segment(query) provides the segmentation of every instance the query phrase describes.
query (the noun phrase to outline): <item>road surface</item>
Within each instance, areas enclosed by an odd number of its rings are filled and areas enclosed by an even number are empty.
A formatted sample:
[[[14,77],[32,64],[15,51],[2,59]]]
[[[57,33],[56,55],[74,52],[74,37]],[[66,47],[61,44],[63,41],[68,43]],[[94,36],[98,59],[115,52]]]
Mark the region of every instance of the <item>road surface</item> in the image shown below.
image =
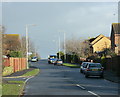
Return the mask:
[[[101,78],[95,77],[89,78],[85,78],[84,75],[79,72],[79,68],[73,68],[62,66],[54,66],[53,64],[49,64],[48,65],[47,60],[41,60],[37,62],[32,62],[32,66],[34,66],[40,69],[40,73],[36,76],[27,80],[27,83],[24,92],[24,97],[27,95],[90,95],[90,97],[101,97],[103,95],[118,95],[118,84],[116,83],[111,82]]]

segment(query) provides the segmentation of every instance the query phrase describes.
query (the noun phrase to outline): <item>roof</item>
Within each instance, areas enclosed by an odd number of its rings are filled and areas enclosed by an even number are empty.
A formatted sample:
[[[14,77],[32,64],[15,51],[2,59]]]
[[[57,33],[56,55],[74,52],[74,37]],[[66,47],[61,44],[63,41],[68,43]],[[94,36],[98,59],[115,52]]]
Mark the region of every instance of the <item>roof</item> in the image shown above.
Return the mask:
[[[112,28],[115,34],[120,34],[120,23],[112,23]]]
[[[103,35],[101,34],[96,37],[89,40],[92,45],[93,45],[106,36]],[[105,38],[110,39],[108,37]]]

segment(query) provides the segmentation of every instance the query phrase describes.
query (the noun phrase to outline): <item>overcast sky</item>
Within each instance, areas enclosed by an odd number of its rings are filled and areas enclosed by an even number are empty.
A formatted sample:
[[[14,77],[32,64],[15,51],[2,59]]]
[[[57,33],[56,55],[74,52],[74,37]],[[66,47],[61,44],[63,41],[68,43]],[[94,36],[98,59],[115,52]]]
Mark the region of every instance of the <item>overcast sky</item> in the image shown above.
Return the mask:
[[[58,49],[58,39],[59,35],[61,38],[61,42],[63,42],[63,33],[66,32],[66,39],[72,38],[74,37],[82,39],[86,39],[91,37],[95,37],[100,34],[102,34],[106,36],[110,36],[111,30],[111,24],[117,22],[118,22],[118,3],[116,2],[103,2],[99,3],[85,2],[79,2],[72,3],[74,2],[70,2],[64,3],[66,2],[61,3],[57,2],[58,3],[48,2],[33,2],[26,2],[28,3],[23,2],[15,3],[11,2],[7,2],[2,4],[2,22],[3,24],[6,28],[6,33],[12,34],[16,33],[22,35],[20,36],[25,36],[25,25],[28,24],[36,24],[36,26],[29,26],[29,36],[34,43],[37,50],[42,58],[46,58],[50,54],[55,54]]]

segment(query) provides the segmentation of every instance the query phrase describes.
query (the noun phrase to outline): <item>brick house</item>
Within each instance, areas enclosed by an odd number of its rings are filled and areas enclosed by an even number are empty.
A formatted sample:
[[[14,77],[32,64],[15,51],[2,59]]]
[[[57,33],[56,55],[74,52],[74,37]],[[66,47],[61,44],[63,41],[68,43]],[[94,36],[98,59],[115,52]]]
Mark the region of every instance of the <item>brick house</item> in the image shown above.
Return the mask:
[[[110,37],[111,41],[111,49],[118,55],[120,55],[120,23],[112,23],[111,34],[111,39]]]
[[[89,39],[90,45],[91,45],[91,49],[93,53],[96,52],[101,52],[105,50],[106,49],[111,47],[111,40],[109,39],[110,38],[105,36],[101,34],[97,36],[97,37]]]

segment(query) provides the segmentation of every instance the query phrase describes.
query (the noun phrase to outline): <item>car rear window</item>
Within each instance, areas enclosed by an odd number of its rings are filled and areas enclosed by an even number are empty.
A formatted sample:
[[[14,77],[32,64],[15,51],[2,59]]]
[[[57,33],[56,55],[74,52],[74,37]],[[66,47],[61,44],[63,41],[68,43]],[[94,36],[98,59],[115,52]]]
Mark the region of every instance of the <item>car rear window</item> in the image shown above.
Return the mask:
[[[89,64],[90,67],[102,67],[101,64]]]

